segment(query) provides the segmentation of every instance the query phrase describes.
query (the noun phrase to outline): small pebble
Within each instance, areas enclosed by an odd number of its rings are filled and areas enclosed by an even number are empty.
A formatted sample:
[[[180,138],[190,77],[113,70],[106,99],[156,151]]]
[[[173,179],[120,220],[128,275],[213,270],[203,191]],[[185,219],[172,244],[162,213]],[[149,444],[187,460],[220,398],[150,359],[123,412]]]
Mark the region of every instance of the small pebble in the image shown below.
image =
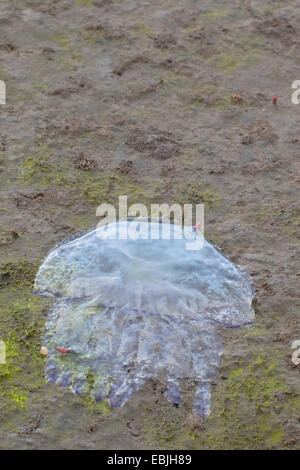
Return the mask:
[[[46,347],[42,346],[40,350],[41,355],[46,356],[48,355],[48,349]]]

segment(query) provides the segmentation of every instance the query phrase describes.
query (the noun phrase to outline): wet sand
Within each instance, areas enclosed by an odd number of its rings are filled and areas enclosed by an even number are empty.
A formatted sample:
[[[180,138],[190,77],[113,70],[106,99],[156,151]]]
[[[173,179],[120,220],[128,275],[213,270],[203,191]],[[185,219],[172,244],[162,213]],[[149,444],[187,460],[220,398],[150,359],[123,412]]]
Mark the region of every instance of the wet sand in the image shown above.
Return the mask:
[[[299,449],[300,411],[299,369],[291,361],[293,340],[300,340],[300,264],[299,257],[300,107],[291,103],[292,81],[299,79],[300,33],[298,21],[300,8],[296,1],[223,0],[145,1],[121,0],[14,1],[2,0],[0,7],[0,77],[7,85],[7,104],[0,107],[0,337],[7,345],[7,364],[0,367],[0,449],[265,449]],[[74,396],[70,391],[45,383],[43,357],[39,354],[43,327],[50,303],[31,294],[32,284],[39,265],[55,244],[79,232],[97,226],[96,207],[103,202],[117,204],[119,195],[129,195],[129,203],[205,203],[205,236],[251,274],[256,292],[256,324],[242,329],[220,329],[224,350],[219,380],[214,384],[211,415],[204,421],[192,416],[193,385],[187,380],[183,389],[184,400],[179,408],[172,407],[164,397],[164,379],[149,382],[120,410],[110,410],[105,403],[95,404],[87,397]]]

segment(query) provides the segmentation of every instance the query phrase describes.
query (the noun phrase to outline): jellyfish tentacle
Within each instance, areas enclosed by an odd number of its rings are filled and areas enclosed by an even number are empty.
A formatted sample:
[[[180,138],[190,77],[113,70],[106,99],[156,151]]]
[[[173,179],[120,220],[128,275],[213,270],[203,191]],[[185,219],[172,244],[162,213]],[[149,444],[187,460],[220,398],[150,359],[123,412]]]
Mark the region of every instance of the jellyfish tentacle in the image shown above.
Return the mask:
[[[209,381],[205,382],[199,382],[196,384],[194,396],[193,409],[194,413],[201,417],[204,417],[208,415],[210,411],[211,391],[211,385]]]
[[[142,378],[137,382],[135,376],[123,376],[123,380],[119,386],[113,386],[111,391],[107,397],[109,401],[109,406],[113,408],[121,408],[127,401],[132,394],[139,389],[144,382]]]
[[[112,316],[112,322],[114,326],[115,336],[113,345],[114,355],[114,366],[111,372],[112,376],[116,378],[107,397],[111,407],[122,407],[134,391],[138,390],[140,386],[144,381],[143,377],[139,375],[136,369],[138,351],[141,338],[141,333],[145,327],[142,315],[123,308],[124,309],[114,309]]]
[[[167,377],[166,378],[166,382],[167,388],[164,393],[164,394],[172,405],[177,406],[181,403],[181,396],[179,382],[178,378],[170,376],[169,376]]]

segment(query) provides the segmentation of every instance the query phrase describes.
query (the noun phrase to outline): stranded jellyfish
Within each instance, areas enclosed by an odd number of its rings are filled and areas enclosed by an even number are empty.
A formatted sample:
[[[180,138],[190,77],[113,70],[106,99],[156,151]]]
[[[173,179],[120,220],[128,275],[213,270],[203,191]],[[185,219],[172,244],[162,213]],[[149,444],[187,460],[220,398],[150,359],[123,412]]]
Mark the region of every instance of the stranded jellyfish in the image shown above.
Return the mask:
[[[247,273],[234,264],[200,234],[189,232],[189,238],[193,237],[196,244],[201,240],[200,246],[188,246],[181,227],[173,224],[138,222],[140,237],[132,236],[122,239],[133,222],[121,221],[78,236],[56,247],[48,256],[40,268],[35,281],[35,293],[55,299],[46,322],[44,342],[49,351],[46,367],[47,381],[69,387],[76,393],[90,393],[95,400],[107,398],[111,407],[122,407],[132,394],[150,378],[158,378],[165,382],[165,395],[173,405],[179,405],[181,398],[180,388],[185,381],[194,387],[194,411],[201,416],[208,415],[210,408],[211,383],[216,380],[220,361],[221,347],[217,334],[218,327],[236,327],[250,324],[255,317],[252,306],[253,292],[250,279]],[[57,348],[66,348],[68,354],[58,353]]]

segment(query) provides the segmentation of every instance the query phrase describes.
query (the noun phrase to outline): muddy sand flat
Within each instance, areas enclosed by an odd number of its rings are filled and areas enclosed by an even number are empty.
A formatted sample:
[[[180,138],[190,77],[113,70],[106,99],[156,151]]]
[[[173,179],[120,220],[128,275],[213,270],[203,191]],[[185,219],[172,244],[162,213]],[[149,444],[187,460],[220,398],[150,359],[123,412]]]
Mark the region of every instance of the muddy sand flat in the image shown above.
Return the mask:
[[[2,0],[0,7],[0,77],[7,85],[7,104],[0,107],[0,337],[7,345],[7,363],[0,366],[0,448],[8,449],[300,449],[300,411],[299,367],[292,362],[292,342],[300,339],[300,207],[299,194],[300,172],[300,105],[291,104],[292,82],[299,79],[300,41],[300,4],[295,0],[223,0],[139,1],[127,0]],[[224,350],[219,379],[213,386],[211,413],[205,421],[192,416],[192,389],[189,383],[184,384],[184,401],[177,409],[165,400],[163,380],[150,381],[120,410],[110,410],[104,402],[96,404],[90,398],[74,395],[71,391],[45,383],[44,358],[40,355],[41,337],[50,302],[32,294],[32,286],[38,267],[55,244],[79,232],[97,226],[96,207],[103,202],[117,204],[119,195],[129,195],[129,203],[205,203],[205,236],[251,274],[256,292],[256,324],[242,329],[220,329]]]

